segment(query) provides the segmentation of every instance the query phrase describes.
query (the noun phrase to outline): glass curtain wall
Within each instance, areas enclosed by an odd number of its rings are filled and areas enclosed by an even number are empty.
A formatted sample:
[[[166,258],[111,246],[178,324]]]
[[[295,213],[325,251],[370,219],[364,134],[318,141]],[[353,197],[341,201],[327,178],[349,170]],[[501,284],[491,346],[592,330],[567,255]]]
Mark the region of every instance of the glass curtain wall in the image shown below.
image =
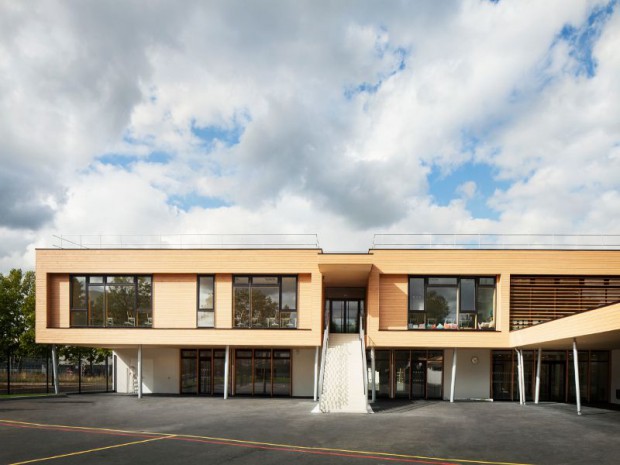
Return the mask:
[[[71,298],[70,307],[70,326],[75,327],[152,327],[152,278],[148,276],[72,276],[70,280],[70,294]]]
[[[386,397],[417,399],[443,399],[443,350],[375,350],[375,372],[376,394],[377,398]],[[371,357],[369,349],[367,355],[369,379],[368,392],[371,397],[372,383]]]
[[[556,402],[575,402],[574,364],[571,350],[567,351],[542,351],[539,401]],[[579,351],[579,376],[581,400],[585,403],[600,403],[609,402],[609,351]],[[498,350],[492,352],[492,396],[494,400],[511,400],[515,401],[519,399],[518,382],[518,370],[515,352]],[[524,351],[526,400],[532,401],[534,397],[537,351]]]
[[[231,354],[231,366],[230,380],[234,380],[234,388],[229,381],[229,394],[253,396],[292,396],[292,387],[291,354],[289,349],[236,349]],[[223,395],[224,391],[224,375],[225,349],[181,349],[181,385],[180,392],[184,394]]]
[[[292,329],[297,328],[297,277],[291,276],[236,276],[233,282],[234,293],[233,294],[234,324],[235,328]]]
[[[495,328],[494,319],[495,297],[495,277],[409,277],[409,300],[408,329],[465,330],[491,330]]]

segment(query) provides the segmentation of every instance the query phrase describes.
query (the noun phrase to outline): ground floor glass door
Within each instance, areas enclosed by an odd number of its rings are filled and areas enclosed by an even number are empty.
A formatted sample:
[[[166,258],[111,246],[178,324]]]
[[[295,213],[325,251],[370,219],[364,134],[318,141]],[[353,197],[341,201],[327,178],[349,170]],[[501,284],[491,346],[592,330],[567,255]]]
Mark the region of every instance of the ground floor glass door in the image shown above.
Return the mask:
[[[372,389],[372,378],[374,374],[376,394],[378,398],[385,397],[415,399],[443,399],[443,350],[375,350],[375,373],[372,372],[371,357],[370,350],[367,354],[369,381],[368,389],[370,397]]]
[[[360,316],[361,311],[363,308],[363,300],[355,299],[356,300],[344,299],[328,299],[326,303],[330,314],[330,333],[355,333],[359,332]]]

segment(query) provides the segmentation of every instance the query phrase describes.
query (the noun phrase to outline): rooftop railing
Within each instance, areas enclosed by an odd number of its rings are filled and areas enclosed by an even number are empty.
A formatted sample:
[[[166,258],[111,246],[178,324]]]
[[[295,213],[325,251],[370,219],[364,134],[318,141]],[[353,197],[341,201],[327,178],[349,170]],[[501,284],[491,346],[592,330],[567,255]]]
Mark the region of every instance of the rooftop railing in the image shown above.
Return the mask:
[[[314,234],[171,234],[169,235],[54,235],[54,247],[62,249],[182,249],[319,249],[318,235]]]
[[[585,235],[563,234],[374,234],[372,249],[493,249],[504,250],[508,249],[549,250],[620,250],[620,235]]]

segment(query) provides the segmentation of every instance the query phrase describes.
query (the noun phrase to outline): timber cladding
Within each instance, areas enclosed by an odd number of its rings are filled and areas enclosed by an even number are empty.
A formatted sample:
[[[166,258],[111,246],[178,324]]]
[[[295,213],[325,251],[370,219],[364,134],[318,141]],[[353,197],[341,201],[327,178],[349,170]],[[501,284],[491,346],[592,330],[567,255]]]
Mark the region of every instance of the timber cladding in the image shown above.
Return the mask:
[[[510,330],[519,329],[550,321],[590,310],[599,308],[620,302],[620,276],[571,276],[559,275],[551,276],[529,275],[512,275],[510,290]]]
[[[379,316],[379,330],[402,329],[407,329],[408,287],[408,275],[383,275],[380,279]]]

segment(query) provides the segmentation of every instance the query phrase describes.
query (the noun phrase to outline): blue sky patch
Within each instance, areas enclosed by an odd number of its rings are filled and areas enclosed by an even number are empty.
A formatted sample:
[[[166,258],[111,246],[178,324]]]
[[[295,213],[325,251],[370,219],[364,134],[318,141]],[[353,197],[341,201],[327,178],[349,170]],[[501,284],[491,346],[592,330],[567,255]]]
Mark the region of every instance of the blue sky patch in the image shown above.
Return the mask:
[[[198,207],[206,209],[210,209],[228,206],[230,205],[223,200],[216,197],[202,196],[194,192],[184,195],[174,195],[168,197],[168,204],[172,205],[182,210],[187,211],[194,207]]]
[[[593,48],[600,35],[605,24],[612,14],[617,3],[617,0],[612,0],[607,5],[595,7],[590,14],[587,20],[581,27],[577,27],[567,24],[563,27],[559,35],[560,39],[566,41],[570,47],[570,56],[576,60],[578,66],[575,72],[576,75],[584,75],[591,79],[596,73],[597,62],[593,55]]]
[[[235,122],[235,123],[232,127],[214,126],[216,125],[201,127],[193,123],[191,129],[193,134],[200,139],[208,147],[212,147],[216,142],[220,142],[229,147],[238,144],[245,128],[244,126]]]
[[[96,158],[102,164],[121,167],[128,170],[134,163],[142,161],[149,163],[153,163],[166,164],[174,157],[170,154],[159,151],[155,151],[146,156],[139,156],[126,154],[112,153],[105,154]]]
[[[484,163],[466,163],[449,173],[444,173],[438,166],[433,166],[428,178],[429,193],[440,206],[447,206],[452,200],[463,197],[458,191],[459,186],[467,182],[472,181],[476,183],[476,193],[471,199],[465,199],[469,210],[475,218],[499,219],[498,213],[486,205],[487,200],[497,189],[504,190],[510,186],[509,182],[497,181],[492,166]]]

